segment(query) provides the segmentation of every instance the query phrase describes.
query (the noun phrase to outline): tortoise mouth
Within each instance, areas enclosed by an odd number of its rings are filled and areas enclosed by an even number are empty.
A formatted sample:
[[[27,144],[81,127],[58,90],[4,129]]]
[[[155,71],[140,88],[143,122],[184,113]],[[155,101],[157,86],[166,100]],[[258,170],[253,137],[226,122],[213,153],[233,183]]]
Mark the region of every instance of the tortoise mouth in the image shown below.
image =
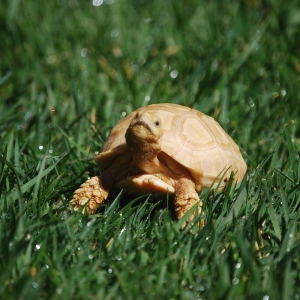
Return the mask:
[[[151,127],[145,122],[140,120],[137,121],[133,124],[130,125],[129,128],[140,127],[142,127],[146,129],[150,132],[152,133]]]

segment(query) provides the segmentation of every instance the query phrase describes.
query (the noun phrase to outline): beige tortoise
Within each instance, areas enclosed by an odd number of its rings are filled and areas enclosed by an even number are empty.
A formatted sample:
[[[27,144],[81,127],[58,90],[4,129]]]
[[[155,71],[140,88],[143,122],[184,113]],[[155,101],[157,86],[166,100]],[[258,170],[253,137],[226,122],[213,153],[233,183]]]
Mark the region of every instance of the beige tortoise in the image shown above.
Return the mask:
[[[236,182],[243,180],[247,167],[238,147],[214,119],[194,109],[174,104],[166,103],[164,104],[155,104],[139,108],[118,123],[112,130],[100,154],[95,159],[102,173],[100,176],[92,177],[80,186],[74,193],[71,203],[76,211],[81,206],[86,205],[89,214],[95,213],[97,209],[106,199],[112,188],[124,189],[131,192],[156,194],[165,193],[174,194],[175,212],[179,220],[190,208],[198,202],[199,211],[202,205],[198,193],[203,188],[211,186],[216,187],[224,187],[232,171]]]

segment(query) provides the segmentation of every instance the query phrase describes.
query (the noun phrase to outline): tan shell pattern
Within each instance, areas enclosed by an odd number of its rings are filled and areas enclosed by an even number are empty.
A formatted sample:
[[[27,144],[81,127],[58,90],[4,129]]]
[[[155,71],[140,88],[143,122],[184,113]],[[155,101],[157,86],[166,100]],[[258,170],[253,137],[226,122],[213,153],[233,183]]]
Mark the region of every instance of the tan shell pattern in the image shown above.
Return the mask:
[[[149,111],[154,114],[158,115],[162,121],[163,134],[161,143],[162,145],[162,151],[190,170],[196,182],[196,191],[203,187],[210,186],[215,178],[221,174],[222,177],[224,171],[229,168],[229,172],[234,171],[236,181],[241,181],[246,171],[247,167],[238,147],[231,138],[214,119],[196,110],[181,105],[165,103],[166,104],[155,104],[139,108],[122,120],[113,128],[107,141],[104,145],[101,154],[97,157],[97,161],[101,169],[105,168],[107,161],[128,149],[125,140],[125,133],[131,121],[137,112]]]

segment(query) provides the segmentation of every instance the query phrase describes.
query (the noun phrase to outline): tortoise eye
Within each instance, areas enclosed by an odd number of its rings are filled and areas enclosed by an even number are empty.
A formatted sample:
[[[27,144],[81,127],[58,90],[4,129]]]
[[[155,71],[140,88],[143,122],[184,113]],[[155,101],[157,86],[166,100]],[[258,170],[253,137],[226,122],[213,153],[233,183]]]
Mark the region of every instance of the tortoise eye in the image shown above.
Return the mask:
[[[139,116],[138,112],[135,117],[136,120]]]
[[[160,123],[159,121],[156,121],[155,124],[156,127],[159,127]]]

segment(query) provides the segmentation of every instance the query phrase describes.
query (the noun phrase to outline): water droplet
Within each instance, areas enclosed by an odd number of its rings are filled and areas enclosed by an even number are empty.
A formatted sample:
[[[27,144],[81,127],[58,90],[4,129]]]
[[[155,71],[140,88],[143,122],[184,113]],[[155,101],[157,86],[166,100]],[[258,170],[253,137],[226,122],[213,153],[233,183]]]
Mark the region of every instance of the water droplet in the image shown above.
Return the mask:
[[[232,283],[233,285],[237,285],[239,283],[239,279],[237,278],[233,278]]]
[[[43,150],[44,146],[42,145],[40,145],[39,148],[39,150]]]
[[[198,289],[201,291],[205,291],[205,286],[204,285],[200,285]]]
[[[120,261],[122,260],[122,257],[117,257],[117,260]]]
[[[62,288],[57,288],[56,291],[57,294],[61,294],[62,292]]]
[[[111,273],[113,272],[112,269],[108,269],[108,273],[112,274]]]
[[[81,249],[80,247],[77,248],[79,252]]]
[[[13,246],[13,242],[9,242],[9,247],[12,247]]]
[[[178,74],[178,71],[177,70],[173,70],[170,74],[171,77],[173,78],[177,78]]]
[[[146,97],[145,95],[145,101],[148,101],[146,102],[150,101],[151,97],[147,95]]]
[[[25,118],[29,118],[32,117],[32,112],[31,111],[27,111],[25,117]]]
[[[103,4],[103,0],[93,0],[93,5],[95,6],[99,6]]]
[[[89,259],[93,259],[93,255],[91,254],[89,254],[88,257]]]
[[[248,100],[249,101],[249,105],[251,108],[254,107],[254,103],[251,97],[249,97]]]
[[[92,223],[90,220],[87,224],[87,226],[90,226]]]
[[[26,124],[24,123],[18,125],[18,130],[24,130],[26,128]]]
[[[123,116],[121,117],[125,117],[127,114],[124,110],[121,115]]]
[[[263,298],[263,300],[269,300],[269,296],[267,295],[266,294]]]
[[[37,288],[38,287],[38,283],[36,282],[32,282],[32,286],[33,288]]]
[[[236,267],[238,270],[241,266],[241,264],[239,263],[238,264],[237,262]]]
[[[281,90],[281,94],[282,96],[286,96],[286,91],[285,90]]]
[[[83,48],[81,51],[81,56],[85,58],[87,55],[88,49],[87,48]]]
[[[145,23],[150,23],[152,20],[152,18],[147,18],[145,19],[144,20]]]
[[[45,265],[46,269],[49,269],[49,265],[45,264],[47,265]]]
[[[36,245],[35,246],[36,250],[40,250],[41,246],[38,244]]]
[[[118,37],[119,33],[119,32],[117,29],[113,29],[111,32],[111,37],[115,38]]]
[[[24,239],[29,240],[31,239],[31,234],[27,234],[26,238]]]
[[[51,149],[47,152],[49,152],[49,154],[53,154],[53,150]]]

